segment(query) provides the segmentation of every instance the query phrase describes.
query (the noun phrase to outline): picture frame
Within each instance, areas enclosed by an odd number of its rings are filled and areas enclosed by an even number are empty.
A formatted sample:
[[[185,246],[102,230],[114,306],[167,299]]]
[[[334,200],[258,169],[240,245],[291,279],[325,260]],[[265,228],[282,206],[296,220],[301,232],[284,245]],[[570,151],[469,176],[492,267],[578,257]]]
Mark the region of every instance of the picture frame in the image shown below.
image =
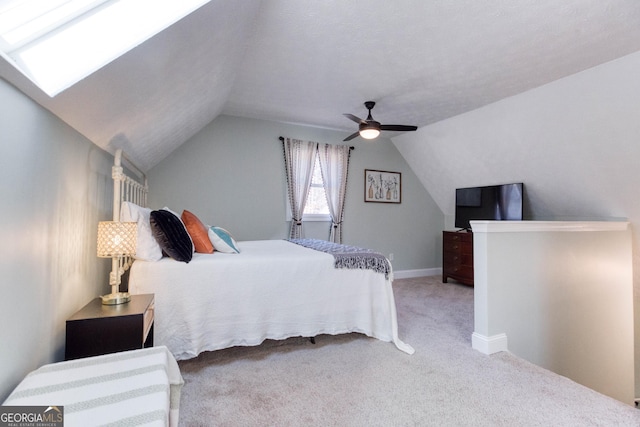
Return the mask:
[[[397,204],[401,203],[402,194],[401,183],[401,172],[396,172],[375,170],[369,169],[365,169],[364,190],[364,202],[387,203]]]

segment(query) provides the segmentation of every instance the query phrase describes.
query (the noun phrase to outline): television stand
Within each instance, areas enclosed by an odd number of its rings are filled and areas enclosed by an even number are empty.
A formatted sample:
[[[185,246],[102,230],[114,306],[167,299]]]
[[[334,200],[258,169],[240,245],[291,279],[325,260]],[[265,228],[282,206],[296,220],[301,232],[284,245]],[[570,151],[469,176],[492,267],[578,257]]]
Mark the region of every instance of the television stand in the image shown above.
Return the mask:
[[[442,279],[443,283],[448,283],[449,278],[453,279],[463,284],[474,286],[473,253],[473,232],[463,232],[463,230],[457,231],[443,231],[443,250]]]

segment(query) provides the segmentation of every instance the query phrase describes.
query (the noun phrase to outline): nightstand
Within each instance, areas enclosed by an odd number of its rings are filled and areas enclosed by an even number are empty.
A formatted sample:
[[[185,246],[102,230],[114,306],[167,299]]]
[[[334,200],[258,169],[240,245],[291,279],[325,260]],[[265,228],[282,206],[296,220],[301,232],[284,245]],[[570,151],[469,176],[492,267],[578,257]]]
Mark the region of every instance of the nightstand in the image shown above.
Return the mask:
[[[118,305],[103,305],[100,298],[96,298],[76,313],[66,321],[66,335],[65,360],[74,359],[148,347],[153,347],[154,305],[154,294],[142,294],[140,295],[131,295],[131,301],[127,303]]]

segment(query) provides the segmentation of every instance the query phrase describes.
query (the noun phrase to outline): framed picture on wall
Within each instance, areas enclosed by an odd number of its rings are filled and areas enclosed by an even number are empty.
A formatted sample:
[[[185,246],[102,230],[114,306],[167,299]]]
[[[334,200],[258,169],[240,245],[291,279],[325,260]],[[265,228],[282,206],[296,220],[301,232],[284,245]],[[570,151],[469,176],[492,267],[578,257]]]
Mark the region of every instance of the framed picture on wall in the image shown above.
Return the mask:
[[[365,177],[364,202],[392,203],[401,203],[401,173],[396,172],[373,170],[365,169]]]

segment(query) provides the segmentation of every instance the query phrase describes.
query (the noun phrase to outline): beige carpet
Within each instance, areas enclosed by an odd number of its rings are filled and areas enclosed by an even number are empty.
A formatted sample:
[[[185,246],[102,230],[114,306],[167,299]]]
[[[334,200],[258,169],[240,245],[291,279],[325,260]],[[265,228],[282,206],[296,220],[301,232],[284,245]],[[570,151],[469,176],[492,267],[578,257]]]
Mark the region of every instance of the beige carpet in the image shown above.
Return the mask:
[[[473,331],[473,289],[463,285],[442,283],[440,276],[395,280],[394,286],[398,315],[400,338],[415,348],[415,355],[408,355],[397,350],[394,345],[356,334],[317,337],[315,345],[300,337],[278,342],[268,341],[257,347],[240,347],[202,354],[197,359],[179,362],[185,382],[180,412],[181,426],[640,426],[640,410],[595,392],[572,381],[505,353],[488,356],[471,349],[471,335]]]

